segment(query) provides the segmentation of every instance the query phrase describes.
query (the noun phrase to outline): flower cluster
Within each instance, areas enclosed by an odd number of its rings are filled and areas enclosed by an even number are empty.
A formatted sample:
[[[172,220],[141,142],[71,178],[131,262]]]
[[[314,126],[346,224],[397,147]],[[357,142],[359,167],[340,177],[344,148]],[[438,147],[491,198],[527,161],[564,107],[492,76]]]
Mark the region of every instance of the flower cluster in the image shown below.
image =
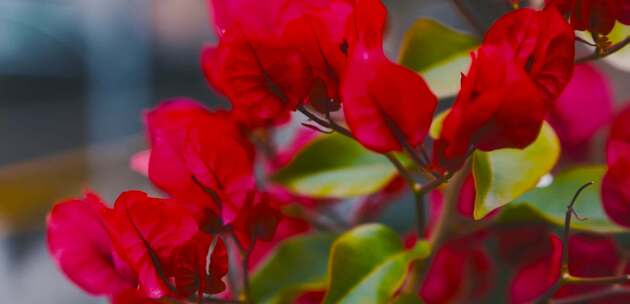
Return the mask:
[[[496,269],[500,265],[509,270],[508,297],[512,303],[524,303],[540,298],[565,298],[597,290],[591,286],[570,286],[563,281],[569,274],[576,278],[612,276],[625,265],[614,240],[607,236],[580,234],[561,240],[547,224],[537,222],[524,227],[500,226],[506,220],[500,202],[475,222],[482,186],[469,157],[474,153],[526,149],[537,142],[547,121],[556,131],[569,163],[580,157],[581,146],[613,118],[612,103],[604,77],[591,65],[575,65],[575,30],[588,30],[601,36],[609,33],[616,19],[627,24],[627,1],[548,1],[544,9],[520,8],[501,17],[486,32],[479,47],[470,53],[471,62],[452,107],[441,122],[433,119],[439,101],[420,74],[388,59],[382,47],[388,13],[380,0],[209,0],[218,42],[203,49],[200,62],[210,86],[229,99],[231,110],[210,110],[196,101],[181,98],[164,103],[144,115],[150,150],[140,162],[150,180],[166,197],[156,199],[136,190],[122,193],[111,208],[95,194],[57,203],[48,216],[48,242],[50,253],[66,275],[89,294],[109,297],[115,303],[235,301],[253,302],[248,275],[285,239],[318,230],[337,233],[352,225],[374,220],[392,199],[408,189],[416,195],[418,231],[405,237],[406,253],[415,251],[420,243],[432,246],[424,271],[404,271],[404,278],[383,279],[381,283],[406,286],[369,287],[390,298],[409,293],[420,296],[426,303],[449,303],[486,297],[498,276]],[[351,149],[360,155],[349,162],[387,158],[398,172],[357,203],[353,213],[338,222],[333,216],[320,216],[318,212],[342,198],[306,195],[269,177],[289,167],[318,138],[318,132],[338,133],[359,143]],[[630,109],[615,118],[606,148],[608,166],[600,190],[603,209],[616,224],[630,228]],[[286,293],[299,303],[334,302],[334,278],[325,289],[319,284],[304,282]],[[273,131],[290,121],[297,110],[310,120],[282,149],[271,139]],[[303,163],[293,169],[317,173],[314,163]],[[337,166],[342,155],[324,155],[329,166]],[[499,256],[493,260],[485,243],[494,242]],[[430,196],[428,222],[425,226],[424,196]],[[344,252],[334,248],[350,237],[337,238],[330,257]],[[224,278],[228,273],[244,279],[240,285]],[[432,142],[427,136],[433,124],[440,124]],[[535,187],[538,177],[528,189],[509,191],[520,195]],[[601,267],[587,267],[589,262],[602,259]],[[501,172],[498,176],[517,175],[522,172]],[[376,284],[377,278],[354,283]],[[514,182],[516,189],[532,183]],[[323,173],[317,183],[325,184]]]

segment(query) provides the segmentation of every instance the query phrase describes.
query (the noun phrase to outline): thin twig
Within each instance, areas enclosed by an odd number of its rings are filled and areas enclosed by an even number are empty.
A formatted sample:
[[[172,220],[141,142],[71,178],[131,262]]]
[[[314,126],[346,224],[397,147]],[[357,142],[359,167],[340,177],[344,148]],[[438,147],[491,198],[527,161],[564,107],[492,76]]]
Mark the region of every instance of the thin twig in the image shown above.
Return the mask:
[[[308,117],[311,120],[326,128],[331,129],[341,134],[350,138],[354,138],[354,137],[350,131],[346,129],[335,123],[332,123],[324,119],[309,111],[303,106],[301,106],[297,108],[301,113]]]
[[[608,48],[603,52],[599,52],[596,48],[596,51],[591,54],[581,58],[576,59],[575,62],[577,64],[586,62],[606,57],[611,55],[622,49],[627,45],[630,44],[630,35],[623,40],[614,45],[613,45]]]
[[[581,285],[610,285],[626,283],[630,280],[630,275],[619,275],[621,276],[599,277],[576,277],[570,276],[564,279],[564,284]]]
[[[564,228],[563,232],[560,276],[554,284],[542,295],[538,299],[535,303],[547,303],[560,288],[566,284],[570,280],[579,278],[572,277],[569,271],[568,260],[568,240],[570,235],[571,223],[572,218],[576,212],[574,206],[579,196],[585,189],[593,184],[593,182],[588,182],[579,188],[574,195],[567,208],[565,215]]]

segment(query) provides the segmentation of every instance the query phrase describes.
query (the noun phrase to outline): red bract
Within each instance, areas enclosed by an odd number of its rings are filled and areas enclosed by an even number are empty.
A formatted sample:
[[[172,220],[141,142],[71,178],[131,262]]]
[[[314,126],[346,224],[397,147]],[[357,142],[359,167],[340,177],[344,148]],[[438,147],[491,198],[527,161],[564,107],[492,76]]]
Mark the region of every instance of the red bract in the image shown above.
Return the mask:
[[[504,148],[524,148],[536,139],[541,127],[546,112],[561,93],[570,79],[573,71],[574,47],[574,37],[572,29],[565,22],[555,8],[550,8],[543,11],[521,9],[506,15],[497,21],[487,33],[482,46],[477,52],[472,54],[472,63],[468,74],[462,77],[462,88],[451,111],[444,121],[440,136],[434,146],[434,159],[436,167],[448,170],[458,169],[471,146],[484,151],[489,151]]]
[[[349,25],[350,49],[348,65],[342,81],[342,96],[344,112],[347,123],[357,140],[366,147],[378,152],[401,150],[400,140],[405,140],[413,147],[422,143],[428,131],[437,102],[436,98],[419,75],[387,59],[382,48],[382,40],[386,17],[385,7],[377,0],[358,0]]]
[[[622,260],[615,242],[611,237],[603,236],[581,234],[577,234],[570,237],[568,244],[569,250],[568,254],[569,268],[570,273],[574,276],[581,277],[602,277],[615,276]],[[567,285],[560,289],[555,297],[560,298],[579,294],[607,287],[599,285]]]
[[[524,262],[538,259],[548,255],[552,248],[552,245],[549,241],[549,235],[548,228],[544,225],[529,225],[526,227],[520,227],[514,228],[506,227],[501,229],[496,232],[498,243],[500,256],[508,263],[512,265],[519,265]]]
[[[611,128],[606,147],[607,161],[610,166],[620,159],[626,157],[630,157],[630,106],[628,106],[619,114],[616,117]]]
[[[202,64],[207,78],[215,87],[229,98],[233,106],[236,117],[243,123],[251,127],[265,126],[286,120],[289,112],[305,101],[316,97],[337,98],[338,73],[344,60],[342,51],[338,48],[342,43],[341,29],[351,8],[350,4],[343,0],[311,1],[255,1],[248,0],[227,1],[216,0],[211,2],[214,8],[217,31],[220,38],[218,46],[205,48],[202,57]]]
[[[486,293],[491,284],[492,265],[488,256],[483,248],[482,240],[475,236],[471,236],[451,241],[438,250],[434,259],[428,271],[427,276],[422,286],[420,294],[425,303],[450,303],[462,300],[469,302],[474,299],[478,299]]]
[[[272,197],[266,193],[257,193],[251,192],[248,196],[245,208],[243,210],[234,221],[233,226],[236,237],[243,248],[248,248],[257,241],[269,241],[273,239],[277,225],[282,218],[282,214],[273,205]]]
[[[550,250],[547,251],[545,255],[526,262],[518,269],[510,284],[510,296],[509,294],[510,303],[529,303],[539,297],[554,284],[560,275],[560,270],[562,251],[562,242],[556,235],[549,235]]]
[[[602,186],[601,190],[602,202],[605,211],[609,218],[610,218],[618,224],[628,227],[630,227],[630,157],[625,157],[610,165],[607,172],[602,181]]]
[[[153,183],[186,205],[197,218],[202,226],[216,225],[217,216],[225,223],[231,222],[242,208],[245,193],[253,189],[253,149],[228,112],[210,112],[200,105],[190,100],[178,100],[166,103],[147,113],[146,120],[152,149],[149,164],[149,177]]]
[[[560,139],[564,149],[569,149],[574,150],[579,145],[588,142],[597,131],[611,120],[613,116],[613,102],[612,93],[607,78],[594,66],[587,64],[581,64],[575,66],[573,77],[562,94],[554,104],[547,116],[547,119],[554,128]]]
[[[626,226],[630,226],[630,107],[619,115],[615,120],[611,129],[607,145],[607,159],[609,167],[607,172],[602,181],[601,196],[604,209],[609,217],[617,223]]]
[[[63,271],[73,282],[89,293],[95,295],[103,295],[113,297],[128,291],[134,293],[137,285],[136,278],[127,266],[113,250],[111,241],[106,231],[99,213],[101,209],[106,208],[100,198],[93,194],[87,194],[84,199],[69,200],[56,204],[50,213],[47,220],[48,246],[50,253]]]
[[[225,285],[221,278],[226,275],[228,271],[228,259],[226,247],[221,239],[214,239],[208,234],[199,232],[183,246],[176,249],[173,255],[174,273],[175,286],[179,295],[183,297],[188,297],[192,295],[197,291],[197,295],[200,299],[204,293],[215,294],[225,290]],[[210,262],[206,261],[210,251]]]
[[[565,14],[570,14],[570,20],[571,24],[576,30],[589,31],[604,35],[608,34],[614,27],[615,21],[619,21],[625,24],[630,24],[630,1],[626,0],[547,0],[547,5],[555,5]]]
[[[186,210],[169,201],[149,197],[144,193],[136,191],[122,193],[117,200],[113,209],[101,209],[103,221],[111,238],[113,247],[120,256],[129,266],[137,276],[141,292],[145,295],[152,298],[158,298],[174,293],[169,283],[169,278],[173,273],[172,259],[174,251],[191,240],[198,230],[196,223]]]

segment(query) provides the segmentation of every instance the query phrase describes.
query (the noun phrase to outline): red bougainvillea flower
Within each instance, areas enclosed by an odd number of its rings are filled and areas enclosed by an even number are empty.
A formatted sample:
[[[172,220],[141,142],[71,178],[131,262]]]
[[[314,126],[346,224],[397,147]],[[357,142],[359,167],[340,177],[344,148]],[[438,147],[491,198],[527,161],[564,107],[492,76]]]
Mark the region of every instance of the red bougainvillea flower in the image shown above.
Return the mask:
[[[173,273],[173,256],[176,249],[184,245],[194,237],[198,230],[196,222],[185,209],[170,201],[148,197],[145,193],[136,191],[122,193],[117,200],[113,209],[101,209],[101,215],[106,228],[112,241],[113,248],[127,264],[137,276],[141,292],[149,298],[159,298],[175,293],[169,285],[169,279]]]
[[[607,144],[607,160],[609,167],[607,172],[602,181],[601,195],[604,209],[609,217],[618,224],[626,226],[630,226],[630,107],[629,107],[616,117],[611,130]]]
[[[615,21],[619,21],[625,24],[630,24],[630,1],[626,0],[546,0],[547,5],[555,5],[564,14],[570,14],[570,20],[571,24],[576,30],[587,31],[604,35],[608,34],[614,27]]]
[[[48,216],[47,225],[47,237],[49,250],[53,258],[69,279],[90,294],[115,297],[128,291],[135,293],[137,282],[135,275],[113,250],[112,244],[99,213],[101,209],[106,208],[100,198],[93,194],[87,194],[85,198],[65,201],[56,204]]]
[[[622,158],[630,157],[630,106],[627,106],[621,113],[616,116],[610,131],[606,147],[607,162],[610,166]]]
[[[233,105],[235,115],[242,123],[252,127],[264,126],[287,120],[289,112],[308,99],[315,96],[321,96],[326,98],[337,98],[338,72],[344,61],[343,54],[339,47],[343,41],[342,28],[352,7],[348,1],[339,0],[299,1],[214,0],[210,2],[214,9],[217,32],[220,39],[218,46],[206,48],[202,55],[202,63],[205,74],[214,87],[227,96]]]
[[[175,286],[179,296],[186,298],[192,296],[197,290],[198,298],[201,298],[204,293],[211,294],[215,294],[223,291],[226,287],[221,278],[226,275],[228,271],[228,257],[226,247],[221,239],[215,239],[207,233],[198,232],[192,239],[182,246],[176,249],[173,255],[173,267]],[[210,262],[208,263],[207,257],[210,251]]]
[[[579,234],[570,237],[568,246],[569,246],[568,256],[570,273],[575,276],[582,277],[602,277],[615,276],[620,267],[621,259],[618,248],[613,238],[608,236]],[[572,296],[607,287],[599,285],[568,285],[561,288],[553,298],[560,298]]]
[[[550,245],[550,249],[544,255],[525,262],[520,266],[510,284],[510,293],[509,295],[510,303],[528,303],[536,299],[541,295],[556,282],[560,275],[560,270],[562,251],[562,242],[556,235],[549,235],[548,241]]]
[[[428,131],[437,102],[436,98],[419,75],[387,59],[382,48],[382,41],[386,18],[386,8],[377,0],[358,0],[349,25],[350,48],[349,61],[342,82],[342,95],[344,114],[349,127],[359,142],[369,149],[379,152],[388,152],[402,149],[400,139],[407,141],[410,145],[415,147],[423,141]]]
[[[529,230],[525,227],[502,232],[500,239],[501,246],[507,245],[513,248],[508,251],[523,250],[518,254],[519,258],[515,261],[511,255],[508,260],[518,263],[516,274],[511,283],[510,294],[511,303],[528,303],[540,297],[559,277],[561,264],[562,244],[559,238],[544,230],[539,229]],[[610,236],[577,234],[570,237],[568,243],[568,264],[570,273],[574,276],[587,278],[592,277],[600,277],[615,276],[618,270],[624,266],[617,246]],[[572,285],[562,286],[553,296],[554,299],[566,298],[594,291],[606,287],[601,285],[590,285],[586,284]],[[523,236],[527,241],[527,245],[510,240]],[[615,302],[613,297],[596,303],[624,303],[624,301]]]
[[[559,137],[564,149],[569,150],[573,149],[577,146],[588,142],[599,129],[610,122],[613,117],[613,103],[612,92],[606,76],[599,71],[596,67],[589,64],[581,64],[575,66],[573,77],[562,94],[552,106],[547,116],[547,121],[552,125]]]
[[[272,196],[263,192],[250,192],[245,207],[234,221],[233,226],[237,239],[243,248],[248,248],[257,241],[272,241],[278,224],[282,218],[282,214],[274,205]]]
[[[474,299],[478,299],[486,293],[491,285],[492,265],[488,256],[483,247],[482,240],[477,236],[471,236],[450,241],[437,251],[435,258],[428,271],[427,276],[422,286],[420,294],[425,303],[451,303],[460,300],[470,301]]]
[[[216,225],[216,218],[218,215],[224,224],[231,222],[237,215],[244,203],[244,195],[253,189],[253,162],[254,154],[253,147],[246,139],[238,126],[228,112],[211,112],[196,102],[182,99],[162,104],[145,116],[151,145],[151,153],[149,163],[149,177],[153,183],[186,205],[197,218],[205,231],[208,225]]]
[[[495,235],[497,236],[500,257],[508,264],[517,266],[527,261],[536,260],[548,255],[552,248],[552,244],[549,240],[549,233],[547,225],[537,224],[533,224],[526,227],[507,227],[497,230]]]
[[[436,167],[451,170],[460,166],[471,146],[484,151],[506,148],[524,148],[534,141],[540,130],[545,114],[557,97],[561,94],[572,75],[574,55],[574,32],[553,6],[543,11],[536,11],[529,9],[520,9],[506,15],[498,20],[487,33],[481,48],[477,52],[472,54],[472,63],[468,74],[462,77],[462,88],[451,111],[444,121],[440,136],[434,146],[434,159]]]
[[[628,227],[630,227],[630,157],[624,157],[610,165],[607,172],[602,181],[601,193],[603,206],[608,217],[618,224]]]

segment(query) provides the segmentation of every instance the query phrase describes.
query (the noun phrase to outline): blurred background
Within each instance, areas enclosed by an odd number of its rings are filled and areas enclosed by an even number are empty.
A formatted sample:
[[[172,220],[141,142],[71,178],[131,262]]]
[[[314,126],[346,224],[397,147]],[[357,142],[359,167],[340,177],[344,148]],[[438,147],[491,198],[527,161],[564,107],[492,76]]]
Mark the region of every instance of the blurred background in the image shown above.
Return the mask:
[[[79,195],[87,189],[97,191],[108,201],[112,201],[119,192],[130,189],[152,190],[145,178],[129,170],[129,157],[145,147],[141,112],[163,100],[178,96],[192,97],[212,105],[225,104],[207,85],[199,66],[199,53],[204,43],[215,43],[205,0],[0,0],[0,303],[97,303],[102,300],[90,298],[66,280],[49,258],[45,241],[45,217],[52,204],[59,199]],[[404,32],[418,17],[429,16],[466,32],[470,27],[447,0],[390,0],[384,2],[389,6],[391,19],[385,48],[394,59]],[[470,0],[467,5],[475,5],[474,15],[486,26],[510,8],[504,0]],[[622,84],[630,79],[630,74],[602,63],[598,63],[614,84],[616,100],[621,101],[630,96]]]

